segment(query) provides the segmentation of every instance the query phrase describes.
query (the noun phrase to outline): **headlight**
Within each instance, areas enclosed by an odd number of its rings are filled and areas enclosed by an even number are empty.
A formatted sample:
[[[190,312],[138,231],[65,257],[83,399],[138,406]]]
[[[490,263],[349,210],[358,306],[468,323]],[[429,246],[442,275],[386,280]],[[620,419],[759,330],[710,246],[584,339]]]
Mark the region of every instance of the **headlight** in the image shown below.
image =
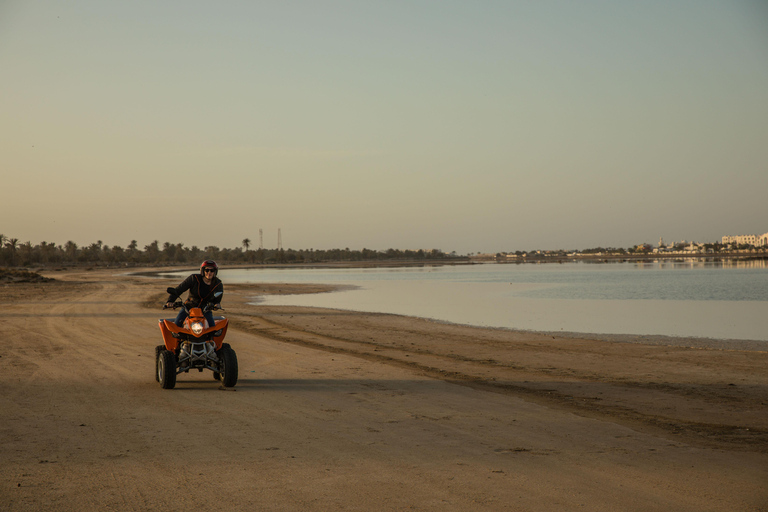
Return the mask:
[[[201,334],[204,329],[203,324],[199,322],[195,322],[191,324],[191,329],[193,333],[197,336]]]

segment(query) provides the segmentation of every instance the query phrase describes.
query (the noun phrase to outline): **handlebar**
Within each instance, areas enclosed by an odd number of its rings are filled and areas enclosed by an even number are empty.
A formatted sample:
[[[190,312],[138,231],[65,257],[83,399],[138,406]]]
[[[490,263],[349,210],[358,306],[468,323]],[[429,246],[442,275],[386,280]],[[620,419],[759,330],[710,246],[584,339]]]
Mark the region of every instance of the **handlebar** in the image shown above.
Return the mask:
[[[212,310],[218,310],[223,309],[219,303],[208,303],[203,307],[203,311],[206,312]],[[180,307],[186,307],[182,301],[177,301],[173,303],[172,307],[168,307],[167,303],[163,304],[163,309],[176,309]]]

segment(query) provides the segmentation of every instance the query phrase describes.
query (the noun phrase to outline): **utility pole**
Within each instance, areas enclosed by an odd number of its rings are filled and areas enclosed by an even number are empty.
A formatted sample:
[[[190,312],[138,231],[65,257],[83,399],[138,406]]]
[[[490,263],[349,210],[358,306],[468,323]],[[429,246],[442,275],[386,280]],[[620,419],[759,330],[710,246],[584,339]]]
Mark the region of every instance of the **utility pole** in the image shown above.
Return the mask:
[[[263,231],[260,227],[259,232],[259,249],[262,250],[263,248]]]
[[[282,229],[278,228],[278,247],[276,248],[279,250],[277,251],[282,250],[282,245],[281,230]]]

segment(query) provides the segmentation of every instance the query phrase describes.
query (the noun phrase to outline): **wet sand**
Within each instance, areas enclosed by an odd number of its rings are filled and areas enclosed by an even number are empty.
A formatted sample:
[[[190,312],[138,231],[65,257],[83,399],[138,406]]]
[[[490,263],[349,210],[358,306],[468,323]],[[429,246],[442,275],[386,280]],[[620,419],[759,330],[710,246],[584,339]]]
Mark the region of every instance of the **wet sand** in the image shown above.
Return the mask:
[[[227,285],[224,314],[233,322],[227,338],[239,356],[240,380],[234,391],[222,390],[209,372],[180,375],[175,390],[162,390],[154,380],[154,346],[160,342],[157,318],[173,315],[160,309],[167,281],[100,271],[45,272],[57,282],[3,286],[0,299],[4,307],[0,437],[0,502],[5,510],[182,510],[194,507],[239,510],[768,510],[768,353],[762,350],[723,350],[692,341],[689,346],[573,337],[452,325],[409,317],[307,308],[254,306],[247,304],[255,294],[306,292],[298,285]]]

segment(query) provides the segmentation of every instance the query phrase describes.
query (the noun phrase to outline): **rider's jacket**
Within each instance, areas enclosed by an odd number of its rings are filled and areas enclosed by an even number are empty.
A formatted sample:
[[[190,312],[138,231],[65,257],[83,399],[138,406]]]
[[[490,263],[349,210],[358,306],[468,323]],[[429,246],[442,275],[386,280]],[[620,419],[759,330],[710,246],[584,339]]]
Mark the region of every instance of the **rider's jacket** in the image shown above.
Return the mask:
[[[224,294],[214,298],[214,293],[219,291],[223,292],[223,283],[216,277],[213,278],[210,285],[205,284],[202,276],[198,274],[190,274],[179,286],[175,288],[176,295],[169,295],[168,302],[173,302],[185,291],[189,290],[189,294],[184,304],[189,308],[196,307],[200,307],[207,302],[220,303]]]

